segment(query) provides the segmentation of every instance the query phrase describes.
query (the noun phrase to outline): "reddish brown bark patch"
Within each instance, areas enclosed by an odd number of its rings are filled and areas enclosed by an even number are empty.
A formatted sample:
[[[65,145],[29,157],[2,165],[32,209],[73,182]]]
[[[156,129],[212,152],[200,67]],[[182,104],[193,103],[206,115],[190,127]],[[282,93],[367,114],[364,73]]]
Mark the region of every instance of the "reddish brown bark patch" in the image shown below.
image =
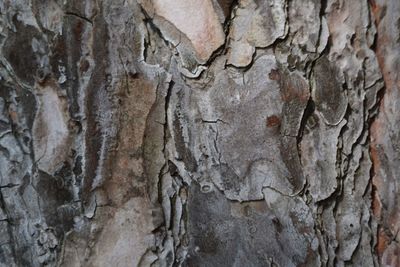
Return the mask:
[[[274,115],[267,117],[266,121],[267,125],[267,127],[273,128],[271,127],[276,127],[280,126],[280,118],[278,116]]]

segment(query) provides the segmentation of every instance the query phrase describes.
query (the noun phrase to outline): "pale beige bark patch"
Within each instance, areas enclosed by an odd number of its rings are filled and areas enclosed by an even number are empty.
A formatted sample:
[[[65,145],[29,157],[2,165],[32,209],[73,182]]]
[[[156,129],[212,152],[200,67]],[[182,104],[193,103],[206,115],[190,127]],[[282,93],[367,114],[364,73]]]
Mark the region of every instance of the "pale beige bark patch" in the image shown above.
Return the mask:
[[[201,1],[195,0],[152,0],[155,13],[169,21],[190,39],[198,55],[201,60],[207,60],[215,50],[223,44],[225,36],[217,15],[210,0],[205,0]]]
[[[94,254],[90,262],[90,266],[138,266],[141,258],[151,244],[153,239],[150,233],[154,228],[151,219],[151,214],[150,203],[144,198],[131,198],[125,205],[118,209],[113,217],[108,221],[99,237],[98,241],[94,250]]]
[[[64,100],[58,96],[55,86],[46,85],[45,87],[41,88],[38,94],[39,105],[35,121],[33,127],[33,146],[38,166],[40,169],[49,173],[53,173],[57,167],[64,159],[68,151],[68,139],[69,134],[68,125],[69,118],[68,117],[67,106]]]

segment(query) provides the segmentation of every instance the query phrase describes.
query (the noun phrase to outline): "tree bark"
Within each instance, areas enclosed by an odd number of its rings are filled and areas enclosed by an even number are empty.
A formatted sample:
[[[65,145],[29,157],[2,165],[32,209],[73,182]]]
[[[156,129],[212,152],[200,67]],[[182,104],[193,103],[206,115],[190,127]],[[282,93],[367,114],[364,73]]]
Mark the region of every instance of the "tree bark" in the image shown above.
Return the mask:
[[[125,0],[1,0],[0,5],[0,266],[400,266],[400,249],[398,233],[400,228],[400,153],[400,100],[400,2],[396,0]]]

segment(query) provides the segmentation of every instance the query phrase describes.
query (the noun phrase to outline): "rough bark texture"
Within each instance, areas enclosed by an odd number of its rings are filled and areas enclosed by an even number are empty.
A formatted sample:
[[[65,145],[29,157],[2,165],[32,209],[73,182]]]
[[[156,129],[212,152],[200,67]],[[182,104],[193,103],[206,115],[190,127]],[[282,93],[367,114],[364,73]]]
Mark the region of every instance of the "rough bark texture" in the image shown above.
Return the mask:
[[[400,266],[400,133],[400,0],[102,0],[0,0],[0,266]]]

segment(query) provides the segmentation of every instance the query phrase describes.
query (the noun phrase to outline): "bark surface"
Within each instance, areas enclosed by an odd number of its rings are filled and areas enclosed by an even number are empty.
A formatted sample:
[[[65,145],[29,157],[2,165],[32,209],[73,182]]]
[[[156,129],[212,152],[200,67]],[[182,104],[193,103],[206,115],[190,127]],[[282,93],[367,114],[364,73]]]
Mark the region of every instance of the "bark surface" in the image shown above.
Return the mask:
[[[91,0],[0,0],[0,266],[368,266],[400,266],[400,133],[400,1],[396,0]]]

